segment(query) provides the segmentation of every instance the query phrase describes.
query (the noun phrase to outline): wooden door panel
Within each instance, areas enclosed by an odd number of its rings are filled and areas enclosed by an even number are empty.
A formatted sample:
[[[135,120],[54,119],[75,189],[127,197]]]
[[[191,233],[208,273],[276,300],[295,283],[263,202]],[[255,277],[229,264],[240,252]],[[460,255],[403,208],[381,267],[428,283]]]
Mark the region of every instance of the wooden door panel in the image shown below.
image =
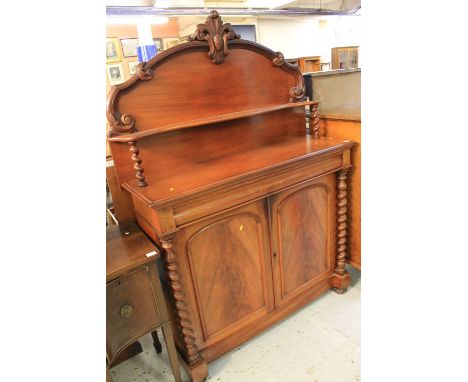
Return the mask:
[[[279,252],[282,265],[284,288],[285,295],[327,269],[326,227],[327,217],[326,189],[322,186],[313,186],[296,192],[286,197],[278,207],[278,220]]]
[[[230,329],[235,330],[264,315],[273,308],[273,300],[269,246],[267,236],[266,215],[262,218],[255,213],[247,211],[244,207],[240,213],[233,212],[228,216],[200,227],[190,238],[187,242],[187,252],[202,329],[206,341],[215,339]]]
[[[272,197],[271,209],[272,221],[272,238],[276,261],[275,266],[275,278],[276,300],[279,305],[295,297],[314,285],[325,277],[331,272],[333,264],[332,255],[334,222],[333,217],[333,175],[331,175],[284,192]]]

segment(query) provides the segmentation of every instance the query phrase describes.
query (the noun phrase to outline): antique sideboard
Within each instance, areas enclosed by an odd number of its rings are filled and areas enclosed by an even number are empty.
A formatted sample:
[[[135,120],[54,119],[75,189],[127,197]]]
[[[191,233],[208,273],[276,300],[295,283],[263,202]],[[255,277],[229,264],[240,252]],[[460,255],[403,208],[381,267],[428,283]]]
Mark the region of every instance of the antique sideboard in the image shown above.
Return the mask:
[[[199,24],[190,42],[178,45],[137,66],[137,72],[131,79],[111,89],[107,102],[107,116],[111,128],[108,138],[120,187],[130,193],[138,225],[162,248],[162,279],[172,310],[176,344],[192,381],[203,381],[208,375],[207,364],[274,324],[330,289],[343,293],[349,285],[349,275],[345,268],[347,224],[347,181],[353,142],[320,136],[317,103],[305,100],[303,78],[299,68],[286,62],[283,55],[258,44],[241,39],[229,24],[224,24],[216,11],[212,11],[205,24]]]

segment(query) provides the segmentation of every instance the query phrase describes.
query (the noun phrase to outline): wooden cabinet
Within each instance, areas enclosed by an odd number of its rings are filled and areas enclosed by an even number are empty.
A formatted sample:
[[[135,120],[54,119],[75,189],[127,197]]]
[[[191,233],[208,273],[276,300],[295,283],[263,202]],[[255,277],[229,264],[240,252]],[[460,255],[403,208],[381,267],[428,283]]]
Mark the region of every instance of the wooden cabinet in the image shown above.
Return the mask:
[[[176,332],[176,344],[192,381],[203,381],[207,376],[207,364],[271,326],[330,289],[343,294],[351,281],[345,267],[347,231],[347,175],[351,166],[352,141],[320,137],[318,102],[306,101],[303,76],[298,67],[289,64],[281,53],[239,38],[231,26],[223,24],[216,11],[212,11],[205,24],[198,25],[192,41],[167,50],[139,67],[134,78],[111,89],[107,104],[107,116],[112,129],[108,135],[119,184],[130,193],[138,225],[160,246],[163,260],[162,275],[167,295],[171,302]]]
[[[307,57],[303,57],[290,59],[286,60],[293,65],[298,65],[298,66],[302,73],[321,71],[321,67],[320,56],[311,56]]]
[[[340,69],[359,68],[359,58],[358,60],[359,52],[359,46],[350,46],[348,47],[340,47],[332,48],[332,69]]]
[[[298,65],[302,73],[311,72],[321,71],[321,69],[320,56],[314,56],[312,57],[302,57],[298,59]]]

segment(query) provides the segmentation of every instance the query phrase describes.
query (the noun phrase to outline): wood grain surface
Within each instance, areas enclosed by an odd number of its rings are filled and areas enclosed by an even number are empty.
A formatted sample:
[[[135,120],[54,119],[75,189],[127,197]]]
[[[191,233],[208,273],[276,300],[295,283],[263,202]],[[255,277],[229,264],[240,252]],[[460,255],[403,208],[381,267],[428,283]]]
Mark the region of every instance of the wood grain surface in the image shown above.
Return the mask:
[[[348,190],[348,215],[350,227],[348,234],[348,248],[347,261],[356,268],[361,269],[361,143],[361,134],[360,107],[353,107],[335,109],[328,111],[321,121],[321,125],[327,137],[331,137],[337,139],[348,139],[356,142],[351,152],[351,158],[352,166],[349,173]]]

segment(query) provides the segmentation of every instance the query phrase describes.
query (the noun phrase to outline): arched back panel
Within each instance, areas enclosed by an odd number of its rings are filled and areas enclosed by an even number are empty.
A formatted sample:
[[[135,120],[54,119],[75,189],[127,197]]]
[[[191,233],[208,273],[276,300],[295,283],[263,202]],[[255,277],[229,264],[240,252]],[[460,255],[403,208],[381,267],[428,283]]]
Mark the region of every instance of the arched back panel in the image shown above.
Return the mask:
[[[300,107],[237,119],[232,117],[222,122],[223,116],[296,102],[304,99],[304,86],[302,74],[298,68],[286,62],[283,55],[251,41],[241,40],[229,24],[223,24],[216,11],[212,11],[205,24],[199,24],[190,42],[178,45],[159,54],[149,61],[138,65],[136,74],[127,81],[112,88],[107,99],[107,116],[111,129],[109,133],[110,138],[147,131],[152,135],[138,141],[137,145],[146,175],[168,172],[193,162],[210,160],[219,156],[280,140],[290,135],[305,134],[304,109]],[[131,160],[128,145],[119,142],[110,142],[113,157],[120,184],[135,178],[134,164]],[[199,123],[183,130],[174,130],[174,126],[182,126],[199,120],[210,120],[210,123]]]
[[[239,39],[229,24],[223,24],[217,12],[213,11],[205,24],[200,24],[190,42],[176,46],[159,54],[147,63],[139,65],[136,74],[127,81],[112,88],[108,98],[107,115],[112,130],[111,134],[116,134],[147,130],[197,119],[298,101],[304,98],[304,87],[302,75],[298,67],[288,64],[282,55],[254,42]]]

